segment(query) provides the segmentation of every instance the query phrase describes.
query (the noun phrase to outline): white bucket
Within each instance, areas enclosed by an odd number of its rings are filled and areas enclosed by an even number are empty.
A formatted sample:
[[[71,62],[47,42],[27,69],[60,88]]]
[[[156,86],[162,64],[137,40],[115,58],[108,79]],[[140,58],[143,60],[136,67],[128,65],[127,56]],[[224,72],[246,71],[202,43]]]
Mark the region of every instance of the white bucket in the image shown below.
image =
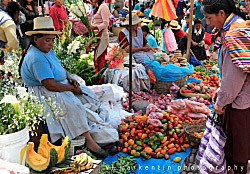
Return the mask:
[[[26,128],[22,130],[21,131],[9,134],[4,135],[0,135],[0,158],[7,161],[23,165],[25,164],[26,156],[26,148],[27,143],[29,140],[29,133],[27,129]]]
[[[76,137],[75,139],[71,140],[71,144],[69,152],[69,156],[73,156],[74,155],[76,151],[76,147],[83,146],[85,143],[85,137],[81,136]]]

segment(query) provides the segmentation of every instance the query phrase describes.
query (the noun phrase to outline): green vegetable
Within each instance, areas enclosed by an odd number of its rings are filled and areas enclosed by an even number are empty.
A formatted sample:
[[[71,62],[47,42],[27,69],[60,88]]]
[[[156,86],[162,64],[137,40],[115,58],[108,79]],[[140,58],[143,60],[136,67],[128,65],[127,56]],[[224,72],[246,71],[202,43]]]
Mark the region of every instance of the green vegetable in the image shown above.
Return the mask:
[[[152,148],[153,152],[154,151],[157,149],[157,145],[155,144],[153,144],[151,148]]]
[[[138,146],[142,146],[142,142],[140,141],[136,141],[136,143]]]
[[[134,149],[137,151],[142,151],[142,147],[140,146],[138,146]]]
[[[143,143],[147,144],[147,143],[151,140],[147,137],[143,139]]]

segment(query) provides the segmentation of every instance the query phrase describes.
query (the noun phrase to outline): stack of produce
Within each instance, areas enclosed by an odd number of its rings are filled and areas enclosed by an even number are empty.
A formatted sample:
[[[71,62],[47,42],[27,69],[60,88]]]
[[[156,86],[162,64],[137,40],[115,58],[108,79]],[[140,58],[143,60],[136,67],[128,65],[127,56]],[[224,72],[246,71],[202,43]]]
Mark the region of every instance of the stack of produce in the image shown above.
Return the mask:
[[[172,100],[172,96],[170,94],[164,95],[165,94],[158,95],[154,95],[157,93],[154,91],[150,90],[148,94],[148,92],[144,92],[140,91],[141,92],[132,91],[132,102],[137,101],[149,101],[149,102],[154,104],[155,105],[159,108],[163,110],[167,109],[167,107],[170,103]],[[129,104],[129,93],[126,98],[122,105],[123,107],[123,109],[128,110]]]
[[[204,73],[199,72],[195,71],[194,73],[188,75],[188,79],[190,77],[196,78],[195,79],[203,81],[200,83],[208,84],[212,87],[214,87],[218,88],[220,83],[219,81],[219,77],[215,74],[211,75],[204,75]],[[205,73],[208,74],[212,74],[211,72],[209,73]],[[214,90],[216,90],[215,88]]]
[[[205,99],[211,99],[213,91],[215,91],[215,88],[210,86],[210,85],[202,83],[191,82],[186,85],[184,85],[181,89],[181,94],[186,97],[191,97],[184,94],[196,94]],[[208,94],[206,95],[201,95],[203,94]]]
[[[116,173],[123,174],[134,173],[134,171],[137,167],[136,159],[132,159],[134,158],[131,156],[126,156],[118,155],[118,157],[117,161],[112,162],[110,165],[108,165],[105,163],[102,164],[101,170],[101,174],[105,174]]]
[[[183,99],[180,99],[172,101],[168,111],[169,112],[179,115],[186,115],[191,118],[197,120],[194,122],[201,122],[202,120],[203,119],[207,117],[207,116],[211,116],[211,111],[208,106],[207,106],[203,103],[192,101],[191,101],[187,99],[181,100]]]
[[[206,68],[211,70],[214,65],[218,65],[217,64],[216,60],[208,60],[204,62],[203,61],[203,66]]]
[[[187,59],[186,58],[182,56],[182,54],[180,50],[177,50],[173,53],[175,54],[170,54],[170,59],[169,63],[172,64],[174,64],[180,67],[184,67],[187,66],[186,61],[187,63]]]
[[[201,139],[204,133],[205,129],[203,128],[199,131],[201,132],[194,132],[193,135],[196,136],[196,137]]]
[[[135,157],[140,157],[140,155],[143,159],[156,158],[162,158],[169,159],[169,155],[170,155],[176,152],[186,151],[185,147],[189,147],[189,142],[187,137],[185,137],[184,131],[182,123],[186,122],[190,122],[190,118],[186,116],[183,117],[168,113],[167,112],[161,113],[159,108],[155,107],[154,105],[150,104],[147,109],[147,114],[142,116],[134,116],[126,117],[118,127],[118,130],[120,139],[124,144],[122,152],[127,153]]]

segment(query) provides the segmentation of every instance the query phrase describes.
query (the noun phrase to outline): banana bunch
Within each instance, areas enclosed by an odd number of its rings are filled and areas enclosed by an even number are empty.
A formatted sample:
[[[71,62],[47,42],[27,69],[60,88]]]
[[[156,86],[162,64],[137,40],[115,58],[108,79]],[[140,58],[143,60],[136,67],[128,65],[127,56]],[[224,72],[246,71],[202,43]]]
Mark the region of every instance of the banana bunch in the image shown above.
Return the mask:
[[[73,157],[74,160],[72,164],[70,164],[70,166],[66,168],[56,169],[50,172],[52,174],[61,174],[65,173],[70,174],[75,174],[79,172],[93,168],[93,159],[85,153],[82,153]]]
[[[70,167],[73,167],[79,170],[80,171],[91,169],[93,166],[93,159],[85,153],[81,153],[81,154],[74,156],[74,160],[73,164],[70,165]]]

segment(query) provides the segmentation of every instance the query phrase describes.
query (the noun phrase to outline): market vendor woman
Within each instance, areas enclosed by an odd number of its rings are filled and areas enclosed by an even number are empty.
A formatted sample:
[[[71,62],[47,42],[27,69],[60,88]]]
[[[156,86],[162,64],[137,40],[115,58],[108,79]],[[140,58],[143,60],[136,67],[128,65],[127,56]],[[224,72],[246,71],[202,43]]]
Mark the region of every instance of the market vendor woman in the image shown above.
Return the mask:
[[[31,44],[20,64],[21,71],[21,75],[25,83],[29,90],[33,90],[36,95],[41,99],[42,95],[46,98],[53,96],[53,100],[60,104],[62,111],[60,114],[61,119],[52,120],[51,117],[54,113],[49,110],[50,114],[46,119],[52,143],[56,141],[60,138],[67,136],[72,140],[78,136],[84,136],[86,139],[86,146],[96,155],[100,157],[106,157],[107,153],[99,147],[95,141],[92,138],[90,134],[89,118],[94,118],[99,117],[97,113],[93,111],[92,106],[96,108],[97,104],[92,98],[96,98],[95,94],[87,87],[79,84],[76,80],[71,79],[68,74],[61,65],[61,64],[52,50],[54,43],[55,35],[62,33],[58,31],[54,31],[53,22],[50,17],[39,17],[34,19],[34,30],[26,32],[27,35],[31,36]],[[92,97],[87,97],[84,93]],[[88,104],[89,108],[84,104]],[[101,131],[99,135],[103,135]],[[117,134],[117,140],[118,138],[118,132]]]
[[[94,63],[96,71],[97,72],[99,72],[102,68],[105,63],[105,57],[107,54],[107,50],[109,43],[109,35],[108,31],[109,23],[110,12],[108,7],[104,1],[105,0],[92,0],[92,5],[95,7],[94,11],[94,15],[93,19],[94,21],[93,25],[90,25],[90,28],[99,34],[96,35],[101,38],[101,39],[96,48],[94,54]]]
[[[136,63],[141,64],[145,67],[146,70],[152,69],[149,64],[144,62],[146,58],[147,59],[154,60],[154,56],[152,52],[150,51],[156,51],[156,49],[148,45],[145,37],[140,26],[141,20],[134,12],[132,15],[132,52]],[[128,45],[129,47],[129,15],[127,15],[126,18],[126,20],[123,25],[125,25],[125,27],[119,34],[118,40],[119,40],[121,47],[122,45],[124,49],[127,48],[127,52],[129,52]]]
[[[249,39],[245,39],[240,34],[238,38],[235,34],[234,38],[240,42],[233,42],[225,44],[225,41],[229,36],[222,38],[222,43],[219,58],[219,66],[222,78],[221,81],[221,85],[217,95],[217,100],[214,106],[215,113],[219,114],[223,114],[223,127],[227,137],[226,144],[224,148],[226,159],[226,163],[234,170],[234,174],[242,173],[247,174],[247,165],[250,158],[250,132],[249,134],[250,126],[250,74],[239,68],[232,62],[232,59],[229,53],[232,52],[239,55],[250,50],[244,50],[249,43]],[[202,4],[201,9],[206,19],[207,24],[222,30],[222,36],[225,36],[225,34],[228,30],[232,31],[232,27],[250,28],[243,25],[247,23],[244,20],[246,14],[241,14],[239,9],[236,8],[233,0],[202,0]],[[233,46],[239,46],[243,49],[226,48],[226,45],[230,46],[234,44],[237,44]]]

